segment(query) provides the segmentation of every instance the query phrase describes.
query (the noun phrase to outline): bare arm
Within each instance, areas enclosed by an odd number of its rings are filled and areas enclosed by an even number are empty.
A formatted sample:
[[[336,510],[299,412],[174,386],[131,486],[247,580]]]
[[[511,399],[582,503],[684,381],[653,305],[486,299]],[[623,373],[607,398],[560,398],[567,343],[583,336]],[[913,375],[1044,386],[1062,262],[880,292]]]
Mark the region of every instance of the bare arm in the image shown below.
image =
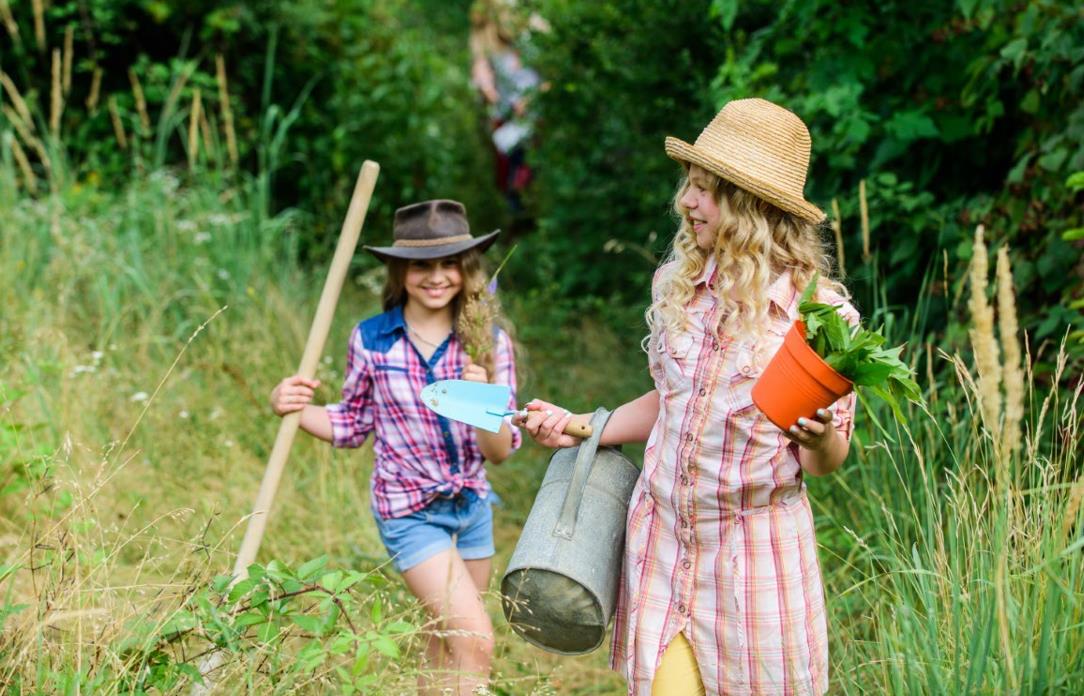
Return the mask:
[[[634,400],[620,406],[612,413],[599,444],[610,445],[646,441],[658,416],[659,406],[659,395],[655,389]],[[565,427],[570,423],[589,423],[592,414],[572,414],[557,406],[543,401],[533,400],[526,405],[527,417],[516,416],[516,425],[522,425],[536,442],[547,447],[570,447],[579,444],[580,438],[564,434]]]
[[[652,390],[634,400],[626,403],[614,410],[605,428],[600,441],[601,445],[616,445],[634,442],[646,442],[659,415],[659,395],[657,390]]]
[[[839,468],[849,453],[849,441],[834,428],[831,413],[825,409],[820,409],[813,419],[800,418],[798,423],[790,428],[787,436],[801,447],[799,454],[800,465],[804,471],[813,476],[827,475]]]
[[[480,450],[485,460],[498,465],[510,456],[512,449],[512,430],[503,422],[500,429],[496,434],[476,427],[474,430]],[[469,357],[460,377],[465,380],[481,383],[489,383],[489,375],[483,366],[475,364]]]
[[[485,459],[494,464],[499,464],[509,457],[512,450],[512,432],[506,423],[502,423],[499,433],[493,433],[478,428],[474,428],[479,447]]]
[[[284,378],[273,390],[270,399],[272,409],[275,414],[281,417],[300,410],[300,428],[311,435],[327,442],[332,442],[333,436],[331,422],[325,407],[310,404],[315,389],[319,386],[319,380],[308,380],[298,376]]]

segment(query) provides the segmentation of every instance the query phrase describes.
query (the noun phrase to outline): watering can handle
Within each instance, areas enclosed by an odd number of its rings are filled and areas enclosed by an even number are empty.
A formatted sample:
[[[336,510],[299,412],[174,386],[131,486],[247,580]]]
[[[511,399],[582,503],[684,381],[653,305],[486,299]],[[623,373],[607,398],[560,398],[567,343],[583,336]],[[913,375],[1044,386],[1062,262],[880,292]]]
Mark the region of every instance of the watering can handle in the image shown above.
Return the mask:
[[[558,520],[553,533],[557,536],[567,539],[572,539],[580,506],[602,433],[611,415],[610,411],[600,407],[594,412],[590,423],[592,430],[590,437],[580,443],[574,469]]]

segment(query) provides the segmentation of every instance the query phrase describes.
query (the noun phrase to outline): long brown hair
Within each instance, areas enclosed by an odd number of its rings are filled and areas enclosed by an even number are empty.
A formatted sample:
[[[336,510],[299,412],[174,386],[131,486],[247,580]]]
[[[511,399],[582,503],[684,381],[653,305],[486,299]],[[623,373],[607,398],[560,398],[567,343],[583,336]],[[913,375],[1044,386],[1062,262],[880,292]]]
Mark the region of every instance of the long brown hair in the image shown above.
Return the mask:
[[[491,379],[495,371],[494,326],[507,329],[497,297],[486,288],[488,279],[483,266],[483,257],[477,249],[471,249],[453,257],[458,264],[462,278],[462,290],[452,299],[453,324],[456,335],[473,361],[485,368]],[[387,311],[406,304],[405,279],[410,260],[393,258],[388,260],[386,266],[387,272],[382,295],[383,310]]]

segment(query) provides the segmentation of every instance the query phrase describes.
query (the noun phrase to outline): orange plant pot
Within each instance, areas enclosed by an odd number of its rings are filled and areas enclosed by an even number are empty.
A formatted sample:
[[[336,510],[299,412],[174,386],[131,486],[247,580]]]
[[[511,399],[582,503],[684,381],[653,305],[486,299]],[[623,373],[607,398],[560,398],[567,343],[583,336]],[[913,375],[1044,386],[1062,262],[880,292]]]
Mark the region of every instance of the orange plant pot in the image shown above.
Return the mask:
[[[752,399],[759,409],[780,429],[785,430],[796,424],[799,417],[813,418],[818,409],[828,407],[853,390],[853,383],[831,368],[806,342],[804,323],[799,319],[787,333],[782,346],[767,366],[752,390]]]

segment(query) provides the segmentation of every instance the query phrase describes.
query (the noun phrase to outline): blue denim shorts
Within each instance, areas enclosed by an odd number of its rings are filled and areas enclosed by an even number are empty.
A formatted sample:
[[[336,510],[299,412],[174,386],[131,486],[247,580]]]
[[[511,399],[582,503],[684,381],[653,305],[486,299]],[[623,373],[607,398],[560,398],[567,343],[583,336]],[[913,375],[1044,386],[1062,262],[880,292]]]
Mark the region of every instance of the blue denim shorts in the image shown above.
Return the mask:
[[[466,489],[454,498],[437,498],[426,508],[402,517],[386,519],[374,514],[378,531],[396,570],[404,572],[439,553],[454,546],[465,561],[488,558],[495,554],[492,521],[492,504],[500,504],[496,494],[491,491],[484,500],[471,490]]]

